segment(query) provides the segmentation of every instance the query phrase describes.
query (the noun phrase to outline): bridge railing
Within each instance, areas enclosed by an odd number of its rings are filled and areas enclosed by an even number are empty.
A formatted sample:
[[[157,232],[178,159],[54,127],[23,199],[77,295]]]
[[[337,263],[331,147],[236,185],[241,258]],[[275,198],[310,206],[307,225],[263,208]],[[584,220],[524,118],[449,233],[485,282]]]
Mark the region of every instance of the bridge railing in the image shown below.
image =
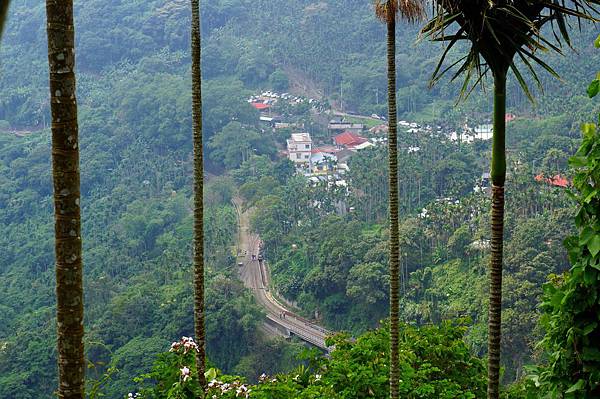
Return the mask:
[[[308,331],[292,324],[285,323],[283,320],[279,320],[270,315],[267,315],[267,318],[272,322],[282,327],[303,340],[312,344],[322,349],[328,350],[324,338],[316,334],[312,334]]]

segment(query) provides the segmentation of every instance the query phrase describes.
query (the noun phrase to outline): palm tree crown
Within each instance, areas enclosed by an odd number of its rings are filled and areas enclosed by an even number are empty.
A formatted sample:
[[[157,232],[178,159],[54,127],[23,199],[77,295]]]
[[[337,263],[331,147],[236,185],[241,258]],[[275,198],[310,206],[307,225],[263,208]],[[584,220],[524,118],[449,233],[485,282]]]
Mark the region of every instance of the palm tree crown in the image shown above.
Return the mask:
[[[377,17],[383,22],[388,22],[390,18],[396,19],[400,17],[405,20],[412,22],[419,20],[425,16],[423,2],[419,0],[375,0],[375,12]]]
[[[515,56],[522,61],[537,83],[541,87],[534,65],[538,65],[553,75],[557,76],[553,69],[540,58],[538,53],[552,51],[562,54],[562,43],[571,44],[568,30],[569,18],[597,21],[599,0],[526,0],[436,0],[433,7],[434,15],[421,31],[424,35],[436,41],[444,41],[448,44],[433,74],[431,84],[435,83],[445,73],[456,67],[452,80],[464,74],[465,79],[461,95],[469,94],[470,79],[476,79],[470,90],[477,85],[488,72],[497,73],[511,69],[527,96],[532,100],[531,94],[521,73],[514,63]],[[471,41],[470,50],[466,55],[443,69],[444,62],[450,50],[460,41]],[[542,27],[551,24],[552,39],[542,32]],[[447,32],[455,25],[457,29],[451,33]]]

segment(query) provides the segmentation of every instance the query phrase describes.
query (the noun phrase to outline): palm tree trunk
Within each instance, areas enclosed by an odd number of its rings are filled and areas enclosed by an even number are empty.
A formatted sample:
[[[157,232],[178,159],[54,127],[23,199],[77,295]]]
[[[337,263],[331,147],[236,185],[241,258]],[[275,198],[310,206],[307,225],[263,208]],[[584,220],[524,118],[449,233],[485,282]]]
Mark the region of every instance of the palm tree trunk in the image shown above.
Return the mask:
[[[194,308],[195,331],[198,350],[196,357],[198,380],[202,386],[206,386],[205,371],[205,345],[204,266],[203,195],[203,152],[202,119],[201,72],[201,44],[199,0],[191,0],[192,14],[191,40],[192,64],[192,103],[193,125],[194,171],[194,282],[195,293]]]
[[[2,35],[5,23],[7,16],[10,0],[0,0],[0,40],[2,37]]]
[[[399,342],[399,259],[398,184],[397,149],[397,125],[396,92],[395,37],[396,26],[395,15],[387,19],[387,50],[388,72],[388,113],[389,129],[388,134],[389,156],[389,185],[390,227],[389,258],[390,286],[390,391],[392,399],[399,399],[399,354],[398,350]]]
[[[83,302],[81,229],[80,210],[80,186],[77,105],[75,94],[76,83],[74,69],[75,60],[74,45],[73,7],[72,0],[46,0],[50,96],[52,120],[52,152],[55,226],[56,285],[57,307],[57,329],[59,385],[57,395],[61,399],[83,399],[85,371],[83,337]]]
[[[494,74],[494,124],[491,169],[492,191],[492,202],[491,225],[492,230],[491,243],[491,256],[489,282],[489,290],[488,343],[488,399],[499,399],[499,393],[501,326],[502,294],[503,244],[504,220],[504,188],[506,173],[505,131],[506,125],[505,119],[506,101],[506,69]]]

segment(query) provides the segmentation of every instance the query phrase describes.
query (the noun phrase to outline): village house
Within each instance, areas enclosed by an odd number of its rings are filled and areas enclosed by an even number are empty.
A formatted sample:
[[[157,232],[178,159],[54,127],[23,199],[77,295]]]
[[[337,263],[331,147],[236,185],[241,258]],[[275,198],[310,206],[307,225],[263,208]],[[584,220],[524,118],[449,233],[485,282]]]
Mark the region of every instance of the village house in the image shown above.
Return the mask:
[[[268,126],[272,128],[274,128],[276,124],[281,123],[282,121],[281,117],[275,116],[272,117],[268,116],[263,116],[261,115],[259,119],[260,123],[261,123]]]
[[[348,149],[344,149],[336,153],[336,157],[337,157],[339,163],[347,163],[347,162],[352,156],[356,154],[356,152],[352,150]]]
[[[251,105],[253,107],[257,110],[261,112],[265,112],[269,110],[270,110],[271,106],[269,104],[260,102],[252,102]]]
[[[535,180],[538,182],[544,182],[552,186],[556,187],[567,188],[570,184],[569,180],[558,174],[554,176],[549,177],[545,177],[543,173],[541,173],[535,176]]]
[[[370,148],[371,147],[375,147],[375,144],[369,141],[366,141],[362,143],[355,146],[354,147],[353,149],[357,151],[359,151]]]
[[[333,139],[334,144],[339,147],[343,147],[349,149],[354,149],[355,147],[367,142],[367,139],[356,134],[350,131],[346,131],[342,133],[337,135]]]
[[[490,195],[491,193],[491,176],[490,172],[483,172],[481,175],[480,179],[473,188],[474,192],[478,193],[481,192],[486,193],[484,194]]]
[[[312,155],[312,140],[309,133],[293,133],[290,139],[287,140],[287,146],[288,158],[297,166],[305,165],[310,164],[310,160]]]
[[[375,126],[368,130],[371,135],[384,135],[388,134],[389,128],[387,124],[382,124]]]
[[[328,130],[330,134],[338,134],[343,132],[348,131],[352,133],[359,134],[363,132],[365,125],[363,124],[346,122],[337,118],[331,120],[328,125]]]

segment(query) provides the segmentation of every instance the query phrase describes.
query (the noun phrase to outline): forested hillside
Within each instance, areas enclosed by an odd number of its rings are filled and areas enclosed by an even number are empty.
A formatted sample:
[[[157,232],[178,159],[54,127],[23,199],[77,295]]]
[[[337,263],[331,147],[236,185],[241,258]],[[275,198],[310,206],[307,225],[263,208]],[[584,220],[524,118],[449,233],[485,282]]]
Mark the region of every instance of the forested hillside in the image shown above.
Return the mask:
[[[291,130],[267,134],[248,98],[266,89],[319,99],[327,108],[366,115],[386,115],[385,27],[376,21],[370,2],[362,0],[252,0],[212,0],[202,4],[204,133],[206,145],[205,232],[208,357],[213,366],[255,380],[260,374],[291,370],[302,344],[268,340],[260,329],[264,314],[236,276],[237,215],[231,199],[239,195],[254,210],[253,229],[261,235],[272,272],[274,288],[304,314],[335,330],[345,330],[356,336],[374,328],[388,315],[387,151],[383,146],[362,151],[348,160],[348,191],[309,184],[279,155]],[[192,169],[189,13],[186,0],[75,1],[86,312],[86,346],[90,379],[98,379],[112,367],[111,382],[102,389],[108,398],[121,398],[133,387],[132,378],[150,369],[154,359],[174,338],[193,335],[191,251],[192,235]],[[51,397],[56,377],[54,270],[50,133],[44,3],[32,0],[14,0],[0,51],[0,251],[0,399]],[[509,80],[508,111],[517,115],[508,132],[509,162],[505,317],[505,382],[516,380],[534,357],[534,343],[540,338],[538,305],[546,275],[568,269],[567,255],[560,243],[573,229],[573,208],[563,188],[535,180],[537,175],[570,177],[566,160],[580,145],[579,125],[597,110],[580,83],[592,79],[599,54],[592,53],[595,31],[587,25],[572,40],[578,53],[565,48],[566,57],[548,56],[563,81],[541,74],[545,89],[535,106],[527,102],[514,79]],[[420,136],[401,130],[400,178],[402,263],[402,317],[406,322],[421,325],[446,319],[467,318],[465,330],[448,327],[461,352],[463,331],[471,354],[460,352],[460,358],[482,368],[476,356],[485,355],[487,232],[488,197],[472,189],[489,169],[489,141],[455,142],[441,135]],[[477,92],[456,107],[458,81],[427,88],[441,48],[435,44],[417,41],[418,27],[400,24],[398,34],[398,104],[400,119],[451,129],[489,122],[491,103],[485,93]],[[299,107],[287,111],[323,144],[331,143],[326,114]],[[379,346],[388,338],[372,331],[360,344]],[[479,375],[463,383],[480,389]],[[438,330],[432,329],[426,339],[437,340]],[[347,202],[346,212],[339,212],[339,202]]]

